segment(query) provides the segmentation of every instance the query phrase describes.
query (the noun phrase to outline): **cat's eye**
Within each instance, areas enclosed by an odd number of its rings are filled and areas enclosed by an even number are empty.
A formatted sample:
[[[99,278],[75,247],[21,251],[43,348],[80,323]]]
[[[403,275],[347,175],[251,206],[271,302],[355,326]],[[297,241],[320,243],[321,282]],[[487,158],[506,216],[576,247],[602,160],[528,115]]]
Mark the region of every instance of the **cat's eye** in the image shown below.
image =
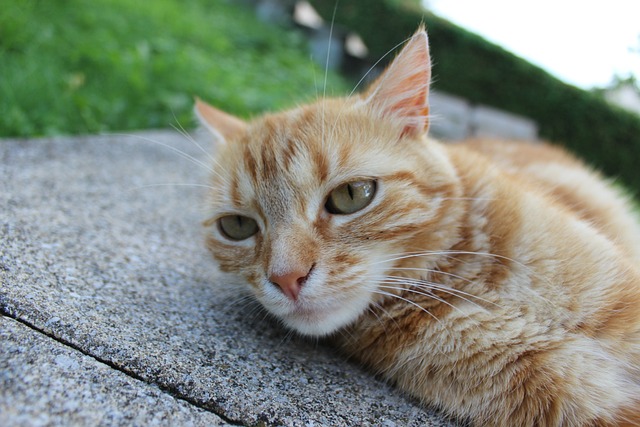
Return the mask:
[[[335,189],[329,194],[325,207],[327,211],[333,214],[350,214],[358,211],[369,205],[373,199],[376,191],[376,181],[372,180],[362,180],[349,182],[341,185]]]
[[[229,215],[219,218],[218,223],[219,229],[224,236],[232,240],[238,241],[247,239],[258,232],[259,228],[255,220],[251,219],[251,218],[239,215]]]

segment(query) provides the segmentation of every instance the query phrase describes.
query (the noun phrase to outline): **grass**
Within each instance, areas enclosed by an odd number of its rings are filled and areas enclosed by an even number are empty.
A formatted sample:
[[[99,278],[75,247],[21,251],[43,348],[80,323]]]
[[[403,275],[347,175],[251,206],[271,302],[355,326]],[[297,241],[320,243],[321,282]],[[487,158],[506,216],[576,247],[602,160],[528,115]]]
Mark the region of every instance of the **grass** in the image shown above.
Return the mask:
[[[325,71],[312,63],[303,40],[297,33],[259,22],[250,9],[226,0],[155,0],[151,2],[135,2],[128,0],[19,0],[0,0],[0,136],[32,136],[89,133],[147,128],[165,128],[177,121],[186,126],[191,125],[193,96],[198,96],[230,112],[245,117],[269,109],[278,109],[309,100],[321,93]],[[346,85],[337,75],[329,74],[328,93],[344,93]]]

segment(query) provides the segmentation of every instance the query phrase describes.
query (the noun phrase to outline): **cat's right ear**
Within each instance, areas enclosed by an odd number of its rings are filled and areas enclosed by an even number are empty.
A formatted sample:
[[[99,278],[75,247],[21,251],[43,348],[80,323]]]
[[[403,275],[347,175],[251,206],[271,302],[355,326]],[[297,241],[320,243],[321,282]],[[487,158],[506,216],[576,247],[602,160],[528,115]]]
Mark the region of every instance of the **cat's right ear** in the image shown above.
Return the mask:
[[[429,125],[429,106],[428,99],[431,74],[431,67],[427,33],[422,25],[406,44],[396,58],[376,81],[372,83],[365,95],[365,103],[403,128],[401,136],[421,136],[427,132]]]
[[[225,143],[228,141],[233,140],[241,136],[246,131],[246,124],[243,120],[224,112],[208,104],[196,97],[194,109],[196,115],[200,121],[214,136],[218,143]]]

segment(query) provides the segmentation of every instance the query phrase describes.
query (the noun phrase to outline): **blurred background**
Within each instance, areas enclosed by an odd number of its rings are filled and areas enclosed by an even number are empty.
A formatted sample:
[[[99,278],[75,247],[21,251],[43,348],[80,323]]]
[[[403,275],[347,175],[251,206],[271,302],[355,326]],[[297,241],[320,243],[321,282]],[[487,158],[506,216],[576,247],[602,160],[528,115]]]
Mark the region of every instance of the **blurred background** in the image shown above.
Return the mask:
[[[28,137],[92,133],[194,125],[191,109],[194,95],[241,117],[292,106],[323,96],[345,95],[366,85],[394,55],[399,45],[423,22],[428,29],[433,60],[432,131],[435,136],[454,140],[470,136],[492,136],[533,140],[544,139],[563,144],[636,191],[640,190],[640,173],[636,164],[640,157],[640,2],[621,0],[588,3],[571,0],[506,1],[502,0],[160,0],[145,2],[119,0],[0,0],[0,137]]]

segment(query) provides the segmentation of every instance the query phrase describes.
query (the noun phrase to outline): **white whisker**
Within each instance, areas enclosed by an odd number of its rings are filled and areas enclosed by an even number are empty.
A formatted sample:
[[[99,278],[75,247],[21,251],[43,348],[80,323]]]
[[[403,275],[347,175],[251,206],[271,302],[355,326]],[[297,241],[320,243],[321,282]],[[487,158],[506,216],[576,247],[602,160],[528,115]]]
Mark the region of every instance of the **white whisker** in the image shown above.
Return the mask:
[[[415,289],[403,287],[394,286],[390,286],[388,284],[379,286],[385,289],[390,289],[404,291],[418,295],[422,295],[435,300],[444,304],[448,306],[462,314],[466,317],[470,317],[457,307],[445,300],[435,295],[428,290],[425,292],[421,292]]]
[[[207,171],[213,174],[217,173],[211,168],[203,162],[199,160],[187,153],[177,148],[165,143],[158,141],[152,139],[141,135],[129,134],[110,134],[116,136],[129,137],[133,137],[141,140],[147,142],[161,146],[170,150],[177,154],[181,157],[190,161],[194,164],[203,168]]]
[[[383,306],[378,303],[373,303],[372,306],[376,309],[382,311],[384,315],[392,321],[399,330],[401,329],[400,326],[395,319]],[[369,311],[373,308],[369,307]],[[376,317],[381,320],[381,318],[377,316]],[[385,331],[386,333],[386,328]]]
[[[196,141],[181,125],[176,118],[176,122],[178,126],[171,124],[172,128],[178,132],[181,135],[188,141],[194,145],[203,153],[213,162],[217,164],[216,160],[211,154],[208,150],[204,149],[201,144]]]
[[[441,323],[441,322],[438,318],[423,307],[416,303],[410,300],[391,293],[380,290],[375,290],[372,292],[382,295],[390,297],[399,299],[413,305],[418,308],[422,311],[426,313],[434,319],[439,323]]]
[[[458,298],[486,311],[486,309],[477,303],[467,298],[472,298],[485,303],[493,305],[501,309],[501,306],[493,302],[466,292],[439,284],[422,280],[395,276],[387,276],[387,280],[405,284],[419,288],[427,289],[429,291],[439,291]]]
[[[442,199],[443,201],[450,200],[458,200],[477,201],[493,201],[500,200],[496,198],[484,197],[447,197]]]
[[[404,44],[409,41],[412,37],[408,37],[390,49],[372,65],[357,83],[347,97],[351,97],[357,89],[374,69],[389,55]]]
[[[158,183],[156,184],[152,184],[140,185],[129,189],[126,191],[132,191],[149,188],[156,187],[190,187],[203,188],[211,190],[216,188],[208,185],[192,183]]]
[[[323,87],[323,96],[322,100],[323,104],[322,111],[322,136],[321,141],[323,148],[325,141],[325,118],[326,100],[326,96],[328,76],[329,65],[331,52],[331,44],[332,40],[335,21],[339,0],[337,0],[334,8],[330,28],[325,66],[325,71]]]
[[[418,271],[430,273],[435,274],[440,274],[458,279],[468,283],[474,282],[471,280],[455,274],[443,271],[433,269],[414,267],[395,267],[394,270],[401,271]]]
[[[386,277],[401,279],[410,280],[417,284],[424,284],[445,292],[452,292],[474,298],[487,303],[496,305],[495,303],[476,296],[455,288],[439,283],[428,281],[424,279],[416,278],[408,278],[404,276],[391,276]],[[450,274],[452,276],[460,279],[468,283],[473,283],[473,281],[464,278],[456,275]],[[441,273],[443,272],[434,271],[437,273]]]
[[[375,303],[367,307],[367,311],[371,313],[377,320],[380,325],[384,329],[385,333],[387,332],[385,323],[378,314],[377,314],[375,309],[382,309],[380,305],[376,303]]]
[[[512,258],[506,256],[484,252],[463,251],[453,250],[444,250],[440,251],[407,252],[398,254],[390,254],[391,258],[385,259],[372,264],[381,264],[388,263],[405,259],[433,256],[455,259],[455,255],[465,255],[485,257],[509,261],[531,273],[533,273],[536,278],[550,284],[548,279],[537,274],[529,267],[525,264]],[[553,305],[553,303],[545,298],[533,289],[526,287],[521,288],[527,291],[549,304]]]

